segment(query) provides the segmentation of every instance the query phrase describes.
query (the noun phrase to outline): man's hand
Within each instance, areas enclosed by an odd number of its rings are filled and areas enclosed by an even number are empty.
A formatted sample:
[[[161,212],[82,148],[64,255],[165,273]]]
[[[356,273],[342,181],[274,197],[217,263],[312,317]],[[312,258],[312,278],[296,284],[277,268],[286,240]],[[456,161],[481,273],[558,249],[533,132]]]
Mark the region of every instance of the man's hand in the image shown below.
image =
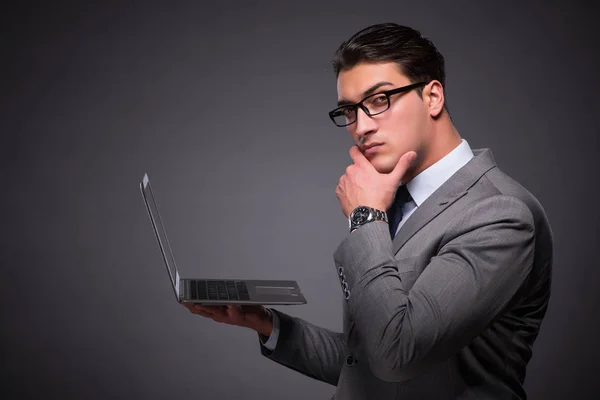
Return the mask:
[[[413,151],[408,152],[401,156],[395,168],[389,174],[382,174],[377,171],[365,157],[357,146],[353,146],[350,150],[350,156],[355,163],[346,168],[346,173],[340,178],[339,183],[336,189],[336,194],[341,205],[344,215],[348,218],[351,212],[358,206],[366,206],[385,211],[388,209],[392,202],[398,187],[404,175],[410,166],[417,154]]]
[[[232,325],[246,327],[252,329],[265,336],[270,336],[273,326],[272,317],[269,311],[264,306],[240,306],[236,305],[218,306],[212,306],[198,305],[191,303],[182,303],[191,313],[210,318],[217,322]]]

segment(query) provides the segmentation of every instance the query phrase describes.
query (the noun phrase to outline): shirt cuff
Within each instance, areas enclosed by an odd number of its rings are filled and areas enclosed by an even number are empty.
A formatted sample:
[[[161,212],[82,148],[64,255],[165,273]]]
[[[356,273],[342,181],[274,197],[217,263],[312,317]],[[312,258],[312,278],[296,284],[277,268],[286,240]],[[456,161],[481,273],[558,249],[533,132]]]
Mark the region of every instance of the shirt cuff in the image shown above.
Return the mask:
[[[279,328],[280,322],[277,313],[272,311],[273,310],[268,309],[272,317],[273,322],[273,326],[271,334],[266,342],[263,341],[264,336],[261,335],[261,344],[266,348],[272,352],[275,348],[278,340],[279,332]]]

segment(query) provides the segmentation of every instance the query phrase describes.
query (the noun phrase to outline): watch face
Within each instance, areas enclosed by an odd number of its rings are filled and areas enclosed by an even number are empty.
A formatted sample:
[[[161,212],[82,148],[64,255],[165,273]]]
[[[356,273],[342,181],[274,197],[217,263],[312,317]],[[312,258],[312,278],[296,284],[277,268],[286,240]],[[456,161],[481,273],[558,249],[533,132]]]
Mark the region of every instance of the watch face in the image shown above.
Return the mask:
[[[368,219],[371,213],[370,209],[366,207],[362,206],[360,206],[355,209],[352,216],[352,221],[356,224],[361,224],[365,223]]]

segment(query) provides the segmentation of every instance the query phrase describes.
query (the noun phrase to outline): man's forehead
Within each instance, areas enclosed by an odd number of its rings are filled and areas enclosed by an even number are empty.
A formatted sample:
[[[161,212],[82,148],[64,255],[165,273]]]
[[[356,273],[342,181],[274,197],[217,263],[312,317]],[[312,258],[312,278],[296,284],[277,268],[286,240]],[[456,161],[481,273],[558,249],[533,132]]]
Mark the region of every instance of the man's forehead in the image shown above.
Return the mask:
[[[349,69],[343,70],[339,73],[337,80],[337,86],[338,100],[348,100],[352,99],[357,100],[369,89],[380,82],[388,82],[396,86],[401,86],[410,83],[408,78],[401,72],[397,64],[389,62],[385,63],[361,63]]]

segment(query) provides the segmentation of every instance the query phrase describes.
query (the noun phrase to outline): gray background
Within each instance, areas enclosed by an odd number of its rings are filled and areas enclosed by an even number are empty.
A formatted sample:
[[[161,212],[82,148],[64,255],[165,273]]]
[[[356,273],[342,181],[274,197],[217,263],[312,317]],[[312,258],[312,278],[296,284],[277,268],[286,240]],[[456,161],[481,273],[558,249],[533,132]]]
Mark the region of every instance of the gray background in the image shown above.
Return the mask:
[[[333,191],[348,162],[349,135],[333,126],[326,114],[336,103],[335,79],[330,67],[332,53],[342,41],[365,26],[389,20],[415,27],[433,40],[447,59],[447,98],[456,126],[473,148],[491,147],[500,167],[530,190],[543,204],[555,231],[556,251],[552,300],[530,364],[526,386],[531,399],[589,398],[600,388],[597,309],[600,260],[598,254],[597,172],[599,89],[598,31],[595,10],[581,2],[500,2],[496,5],[470,5],[476,2],[304,2],[191,3],[96,6],[78,2],[47,5],[24,4],[2,10],[2,28],[0,177],[2,185],[2,236],[0,281],[2,398],[171,398],[223,398],[300,399],[329,397],[335,388],[281,367],[260,355],[256,335],[250,330],[222,325],[193,315],[175,302],[137,185],[145,171],[150,174],[182,275],[197,276],[298,279],[309,302],[303,307],[280,308],[329,329],[341,330],[342,295],[332,261],[333,251],[345,236],[347,225]]]

